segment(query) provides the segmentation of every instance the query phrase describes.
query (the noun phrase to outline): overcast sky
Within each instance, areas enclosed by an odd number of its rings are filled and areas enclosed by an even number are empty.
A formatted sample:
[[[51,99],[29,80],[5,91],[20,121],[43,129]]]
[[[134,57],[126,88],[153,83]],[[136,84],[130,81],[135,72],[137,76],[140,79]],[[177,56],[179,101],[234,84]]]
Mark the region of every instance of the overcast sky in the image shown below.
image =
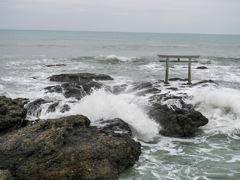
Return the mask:
[[[240,0],[0,0],[0,29],[19,29],[42,30],[66,30],[89,31],[106,31],[129,32],[148,32],[171,33],[198,33],[221,34],[240,34]]]

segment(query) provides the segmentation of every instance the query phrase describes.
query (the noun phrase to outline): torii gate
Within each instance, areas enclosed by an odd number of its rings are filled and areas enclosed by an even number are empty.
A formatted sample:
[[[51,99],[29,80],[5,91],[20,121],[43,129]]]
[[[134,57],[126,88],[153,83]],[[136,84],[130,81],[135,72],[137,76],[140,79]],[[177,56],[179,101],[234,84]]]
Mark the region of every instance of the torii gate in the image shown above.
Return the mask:
[[[169,84],[168,81],[169,66],[169,62],[188,62],[188,85],[189,85],[193,84],[191,82],[191,64],[192,62],[196,62],[198,61],[193,61],[190,59],[194,58],[198,58],[201,56],[197,55],[162,55],[158,54],[158,57],[162,57],[167,59],[165,60],[160,60],[160,62],[166,62],[166,69],[165,82],[163,83],[168,84]],[[188,59],[188,61],[184,60],[186,61],[181,61],[181,58]],[[174,58],[178,60],[173,60],[171,61],[168,59],[173,58]]]

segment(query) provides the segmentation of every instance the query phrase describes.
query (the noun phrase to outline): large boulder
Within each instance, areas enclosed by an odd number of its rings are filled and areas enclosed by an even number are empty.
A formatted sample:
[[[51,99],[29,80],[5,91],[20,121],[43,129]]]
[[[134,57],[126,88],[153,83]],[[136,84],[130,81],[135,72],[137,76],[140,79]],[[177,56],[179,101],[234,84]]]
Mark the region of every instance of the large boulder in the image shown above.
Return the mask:
[[[174,110],[165,105],[155,104],[151,109],[149,113],[149,116],[154,119],[161,125],[161,129],[159,133],[166,136],[175,137],[184,137],[193,136],[196,131],[197,131],[198,127],[205,125],[208,123],[208,119],[199,112],[192,109],[174,109]]]
[[[59,119],[47,120],[42,120],[35,122],[30,126],[24,127],[16,131],[0,136],[0,169],[9,171],[15,179],[117,179],[119,174],[125,170],[128,166],[132,166],[138,159],[141,152],[140,144],[131,139],[127,132],[120,136],[118,132],[114,133],[115,130],[112,126],[112,130],[108,131],[103,128],[101,132],[97,127],[90,126],[90,121],[87,117],[80,115],[76,115]]]
[[[103,74],[84,73],[78,73],[74,74],[67,74],[53,75],[49,77],[50,81],[63,82],[77,82],[90,81],[94,80],[98,81],[105,80],[113,80],[113,78],[107,75]]]
[[[14,99],[8,98],[4,96],[0,96],[0,132],[7,129],[19,126],[22,124],[25,118],[27,113],[27,109],[24,108],[24,104],[20,101],[16,99]]]

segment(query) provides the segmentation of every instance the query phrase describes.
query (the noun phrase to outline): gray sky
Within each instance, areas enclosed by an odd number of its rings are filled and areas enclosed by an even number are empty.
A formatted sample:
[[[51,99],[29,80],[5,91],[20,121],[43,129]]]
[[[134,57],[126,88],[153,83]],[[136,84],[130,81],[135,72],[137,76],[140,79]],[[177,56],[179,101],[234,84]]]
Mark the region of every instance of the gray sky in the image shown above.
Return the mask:
[[[66,30],[89,31],[146,32],[175,33],[199,33],[222,34],[240,34],[240,0],[0,0],[0,29],[21,29],[44,30]]]

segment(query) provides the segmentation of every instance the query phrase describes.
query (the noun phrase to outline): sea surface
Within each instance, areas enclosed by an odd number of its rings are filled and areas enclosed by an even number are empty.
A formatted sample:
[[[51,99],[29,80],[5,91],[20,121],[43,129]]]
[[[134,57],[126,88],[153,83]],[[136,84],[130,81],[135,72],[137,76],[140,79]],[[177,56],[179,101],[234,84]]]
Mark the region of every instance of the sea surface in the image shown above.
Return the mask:
[[[120,176],[121,180],[143,179],[148,180],[156,179],[173,180],[198,180],[240,179],[240,35],[174,34],[142,33],[92,32],[5,30],[0,30],[0,94],[13,98],[27,98],[31,101],[41,98],[46,100],[57,101],[63,104],[67,104],[72,108],[67,112],[63,113],[59,111],[52,113],[46,111],[47,103],[40,107],[41,111],[28,113],[28,119],[33,120],[38,118],[47,119],[62,117],[75,114],[82,114],[87,116],[93,123],[100,119],[120,118],[127,122],[134,130],[134,138],[142,143],[142,153],[139,160],[133,167],[129,168]],[[170,82],[170,86],[177,87],[178,91],[169,92],[175,95],[182,93],[187,94],[186,102],[191,104],[210,120],[206,126],[201,127],[194,137],[186,138],[171,138],[158,135],[159,127],[154,120],[149,118],[146,113],[145,105],[149,105],[149,96],[139,96],[128,91],[117,94],[111,94],[103,89],[94,90],[92,94],[85,97],[78,101],[73,98],[65,98],[62,94],[45,93],[44,88],[58,83],[49,81],[48,76],[64,73],[81,73],[85,72],[111,75],[115,81],[105,82],[108,86],[122,85],[126,84],[130,86],[135,82],[155,82],[156,88],[161,89],[163,94],[168,91],[160,80],[164,80],[165,72],[165,63],[160,62],[157,54],[176,55],[200,55],[197,63],[192,63],[192,83],[207,80],[212,80],[217,83],[206,86],[186,86],[182,89],[182,81]],[[187,63],[170,63],[169,78],[187,78]],[[48,66],[48,65],[64,64],[65,66]],[[196,69],[200,66],[204,66],[208,69]]]

